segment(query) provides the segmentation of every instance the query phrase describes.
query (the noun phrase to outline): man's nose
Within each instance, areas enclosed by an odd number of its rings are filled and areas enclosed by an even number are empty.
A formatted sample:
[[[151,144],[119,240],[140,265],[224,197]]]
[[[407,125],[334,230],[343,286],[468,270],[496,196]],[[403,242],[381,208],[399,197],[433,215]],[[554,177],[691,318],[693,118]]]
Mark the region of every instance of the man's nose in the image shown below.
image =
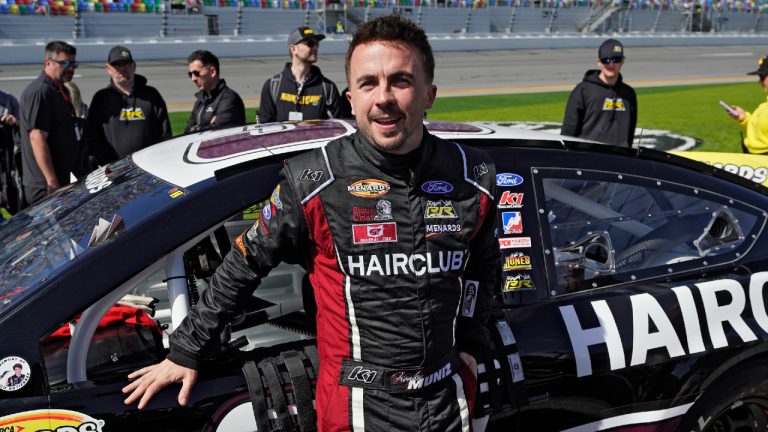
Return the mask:
[[[383,82],[377,89],[375,95],[375,103],[378,105],[387,105],[391,103],[394,99],[393,91],[391,86]]]

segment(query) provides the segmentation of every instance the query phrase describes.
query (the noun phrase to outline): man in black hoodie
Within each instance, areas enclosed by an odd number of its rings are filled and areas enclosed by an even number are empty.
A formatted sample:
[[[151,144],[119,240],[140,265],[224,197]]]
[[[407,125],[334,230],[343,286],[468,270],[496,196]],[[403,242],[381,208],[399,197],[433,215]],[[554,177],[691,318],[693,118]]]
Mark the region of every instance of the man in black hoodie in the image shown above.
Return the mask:
[[[147,79],[140,75],[135,74],[136,65],[129,50],[121,46],[115,46],[110,50],[106,69],[111,78],[109,86],[97,92],[94,96],[91,104],[87,130],[89,153],[95,156],[98,163],[103,165],[122,158],[131,153],[172,137],[171,127],[165,102],[157,90],[153,87],[147,85]]]
[[[561,134],[588,139],[625,147],[631,147],[634,139],[634,133],[637,121],[637,99],[634,89],[623,82],[620,72],[625,60],[623,45],[616,39],[608,39],[599,48],[597,65],[599,69],[587,71],[581,83],[577,85],[570,95],[566,109]]]
[[[210,130],[241,126],[245,124],[245,110],[243,102],[239,95],[226,85],[225,81],[220,76],[220,65],[219,60],[211,51],[201,50],[196,50],[188,58],[188,73],[189,77],[199,90],[195,95],[196,100],[184,131],[185,134]]]
[[[283,71],[266,80],[262,89],[257,121],[264,123],[291,120],[304,120],[338,118],[341,110],[339,92],[335,84],[324,76],[316,65],[319,42],[324,39],[326,35],[314,33],[310,27],[299,27],[290,33],[288,40],[291,62],[286,63]]]

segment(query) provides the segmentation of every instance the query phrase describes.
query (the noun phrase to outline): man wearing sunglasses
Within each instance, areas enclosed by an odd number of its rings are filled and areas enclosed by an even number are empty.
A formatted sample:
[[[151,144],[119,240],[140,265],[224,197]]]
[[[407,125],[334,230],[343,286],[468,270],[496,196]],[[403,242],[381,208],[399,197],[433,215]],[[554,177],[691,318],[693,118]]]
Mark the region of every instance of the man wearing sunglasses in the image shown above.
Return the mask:
[[[623,82],[620,72],[625,60],[623,45],[618,40],[608,39],[601,45],[598,52],[597,69],[587,71],[581,83],[577,85],[570,95],[567,105],[561,134],[584,138],[618,146],[631,147],[634,139],[634,133],[637,121],[637,99],[634,89]]]
[[[338,118],[340,114],[340,98],[338,89],[332,81],[323,76],[319,68],[315,66],[320,42],[326,35],[315,33],[310,27],[299,27],[291,32],[288,39],[289,51],[291,61],[286,64],[283,71],[266,80],[262,89],[258,117],[259,123],[293,120],[297,121],[317,119]]]
[[[172,137],[171,127],[165,101],[157,90],[147,84],[147,80],[144,76],[136,74],[136,64],[129,49],[122,46],[115,46],[109,51],[107,63],[105,67],[110,79],[109,85],[95,94],[91,103],[87,137],[90,154],[95,157],[100,166],[121,159],[131,153]]]
[[[70,183],[70,172],[78,172],[80,150],[78,144],[73,116],[73,108],[69,94],[62,84],[72,80],[75,70],[78,66],[76,59],[76,48],[62,41],[52,41],[45,47],[44,69],[40,76],[27,86],[21,95],[20,112],[22,163],[23,176],[22,180],[26,203],[30,205],[39,201],[52,192]]]
[[[196,100],[185,129],[184,134],[209,130],[240,126],[245,124],[245,111],[243,101],[237,93],[227,86],[225,80],[220,77],[220,65],[219,60],[211,51],[201,50],[196,50],[188,58],[188,76],[199,90],[195,95]]]

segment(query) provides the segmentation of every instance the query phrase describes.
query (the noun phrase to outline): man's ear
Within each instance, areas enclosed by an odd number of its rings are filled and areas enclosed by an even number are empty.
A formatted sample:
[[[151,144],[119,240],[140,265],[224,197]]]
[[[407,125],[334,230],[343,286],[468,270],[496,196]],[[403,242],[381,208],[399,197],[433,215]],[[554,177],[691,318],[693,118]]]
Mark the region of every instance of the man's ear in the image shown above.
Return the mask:
[[[427,103],[426,109],[428,109],[432,108],[432,106],[436,98],[437,86],[433,85],[431,85],[427,96],[428,100],[428,105]]]
[[[351,108],[351,112],[354,117],[355,112],[354,103],[353,105],[351,91],[347,90],[344,94],[345,98],[346,97],[350,104]]]

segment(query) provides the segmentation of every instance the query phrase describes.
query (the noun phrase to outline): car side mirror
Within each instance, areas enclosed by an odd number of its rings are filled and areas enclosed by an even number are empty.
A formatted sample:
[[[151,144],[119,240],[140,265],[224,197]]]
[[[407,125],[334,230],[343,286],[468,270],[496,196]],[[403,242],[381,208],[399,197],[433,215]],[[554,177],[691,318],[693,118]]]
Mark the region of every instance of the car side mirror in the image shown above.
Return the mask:
[[[692,244],[697,248],[699,255],[703,257],[713,254],[717,254],[723,247],[734,247],[744,239],[744,235],[732,211],[724,206],[712,213],[712,217],[700,236]]]

